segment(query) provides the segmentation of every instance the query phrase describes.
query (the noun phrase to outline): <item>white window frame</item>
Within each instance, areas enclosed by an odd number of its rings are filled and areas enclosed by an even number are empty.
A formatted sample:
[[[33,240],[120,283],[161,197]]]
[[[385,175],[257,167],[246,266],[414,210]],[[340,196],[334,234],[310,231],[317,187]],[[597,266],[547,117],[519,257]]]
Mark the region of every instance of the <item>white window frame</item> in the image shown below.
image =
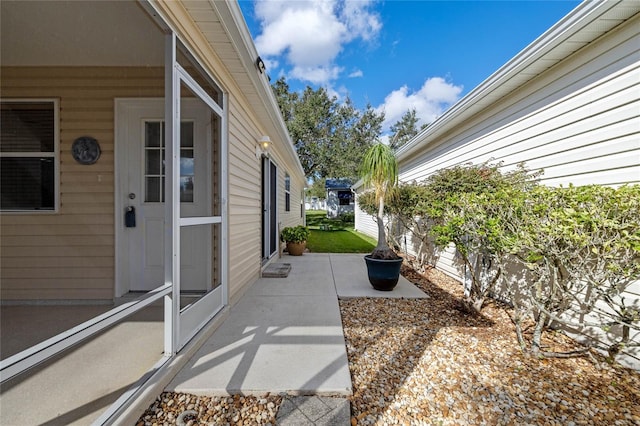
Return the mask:
[[[288,172],[285,171],[284,185],[285,199],[285,212],[289,213],[291,210],[291,178]]]
[[[53,103],[54,113],[54,145],[53,156],[48,152],[0,152],[0,157],[32,157],[36,158],[49,157],[54,158],[54,208],[50,210],[24,209],[25,210],[0,210],[0,215],[11,214],[58,214],[60,205],[60,100],[57,98],[0,98],[0,103],[49,103]]]

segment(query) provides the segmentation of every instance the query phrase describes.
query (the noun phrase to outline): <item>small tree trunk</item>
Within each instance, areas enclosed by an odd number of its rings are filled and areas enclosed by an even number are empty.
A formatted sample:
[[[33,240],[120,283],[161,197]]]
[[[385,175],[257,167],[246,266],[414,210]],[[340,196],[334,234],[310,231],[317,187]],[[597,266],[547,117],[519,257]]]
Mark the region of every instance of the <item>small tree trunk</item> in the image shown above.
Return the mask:
[[[547,316],[543,311],[540,311],[538,315],[537,319],[532,338],[532,354],[539,357],[541,349],[541,341],[542,333],[544,326],[546,322]]]
[[[514,324],[518,343],[522,352],[526,354],[527,350],[527,345],[523,335],[522,328],[520,313],[516,311],[511,319]],[[518,308],[513,308],[516,309]]]
[[[378,239],[377,243],[376,250],[383,250],[387,248],[386,238],[385,233],[383,218],[384,210],[384,201],[383,197],[380,197],[379,202],[379,206],[377,218],[378,232]]]

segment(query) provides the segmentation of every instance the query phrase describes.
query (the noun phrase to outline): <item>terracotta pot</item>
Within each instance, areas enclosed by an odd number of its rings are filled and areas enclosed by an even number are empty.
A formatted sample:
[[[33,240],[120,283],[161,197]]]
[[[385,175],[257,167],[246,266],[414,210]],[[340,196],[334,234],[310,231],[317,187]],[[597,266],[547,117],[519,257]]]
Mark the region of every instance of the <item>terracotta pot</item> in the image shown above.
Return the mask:
[[[287,250],[289,254],[289,255],[296,256],[301,256],[303,253],[306,247],[306,241],[298,243],[292,242],[287,242]]]

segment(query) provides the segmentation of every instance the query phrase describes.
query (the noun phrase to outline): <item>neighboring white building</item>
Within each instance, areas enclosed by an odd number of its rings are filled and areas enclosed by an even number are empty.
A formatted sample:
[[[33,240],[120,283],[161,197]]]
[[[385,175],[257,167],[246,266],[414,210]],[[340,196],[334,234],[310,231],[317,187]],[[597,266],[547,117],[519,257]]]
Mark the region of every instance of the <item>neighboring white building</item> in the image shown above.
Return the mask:
[[[465,163],[503,162],[505,168],[511,168],[524,161],[529,169],[544,169],[541,183],[554,186],[596,184],[616,186],[627,183],[640,183],[640,1],[586,2],[581,4],[467,95],[397,152],[400,182],[421,181],[437,170]],[[448,250],[441,254],[436,263],[437,268],[454,277],[461,278],[462,273],[453,263],[454,250]],[[373,219],[356,208],[356,229],[376,236]],[[416,253],[420,242],[407,237],[407,252]],[[631,289],[630,298],[640,298],[640,284]]]
[[[306,197],[305,209],[308,210],[326,210],[326,199],[315,197]]]
[[[327,194],[326,201],[327,217],[332,218],[337,218],[344,213],[353,213],[355,204],[354,195],[351,189],[352,181],[345,179],[327,179],[325,185]]]

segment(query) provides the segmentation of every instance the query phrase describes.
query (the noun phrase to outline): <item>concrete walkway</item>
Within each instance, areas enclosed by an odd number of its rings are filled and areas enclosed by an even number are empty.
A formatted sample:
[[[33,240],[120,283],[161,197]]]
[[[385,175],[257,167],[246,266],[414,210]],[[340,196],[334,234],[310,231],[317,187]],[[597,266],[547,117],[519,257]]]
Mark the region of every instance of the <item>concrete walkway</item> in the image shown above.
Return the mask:
[[[286,256],[276,262],[292,264],[292,268],[287,278],[263,278],[257,281],[231,310],[230,315],[171,382],[166,390],[204,395],[253,394],[257,395],[285,393],[289,395],[346,396],[353,394],[337,297],[368,297],[421,298],[427,296],[402,277],[393,292],[381,292],[374,290],[368,282],[363,254],[315,254],[307,253],[300,257]],[[318,418],[307,424],[343,424],[333,417],[347,414],[345,422],[349,422],[348,410],[336,402],[315,398],[287,399],[283,405],[286,416],[295,424],[300,421],[302,413],[308,419],[317,414]]]
[[[337,297],[375,297],[418,298],[427,296],[401,276],[397,287],[391,292],[375,291],[368,282],[363,254],[306,254],[299,257],[285,255],[278,263],[290,263],[293,267],[287,278],[263,278],[257,281],[231,310],[229,318],[213,334],[168,386],[167,390],[205,395],[286,393],[296,395],[351,395],[352,389]]]

